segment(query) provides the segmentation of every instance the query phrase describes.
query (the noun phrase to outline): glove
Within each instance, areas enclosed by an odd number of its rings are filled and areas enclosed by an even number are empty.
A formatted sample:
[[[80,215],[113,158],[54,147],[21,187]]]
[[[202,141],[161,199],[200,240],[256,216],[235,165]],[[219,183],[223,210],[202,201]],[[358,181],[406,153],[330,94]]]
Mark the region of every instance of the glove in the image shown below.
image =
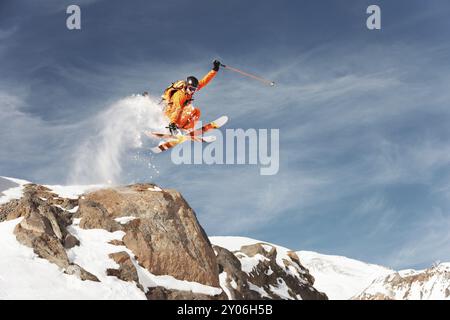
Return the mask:
[[[173,122],[172,122],[165,128],[168,128],[171,133],[172,134],[173,134],[179,129],[177,125]]]
[[[221,62],[217,60],[214,60],[213,63],[213,70],[215,71],[219,71],[220,65],[221,67]]]

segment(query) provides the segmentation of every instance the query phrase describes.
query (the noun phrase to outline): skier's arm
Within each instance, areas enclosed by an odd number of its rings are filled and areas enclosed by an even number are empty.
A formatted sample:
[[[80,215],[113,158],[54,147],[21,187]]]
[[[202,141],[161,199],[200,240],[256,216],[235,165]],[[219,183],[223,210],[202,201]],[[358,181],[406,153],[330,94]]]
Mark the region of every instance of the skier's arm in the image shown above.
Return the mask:
[[[199,90],[201,89],[205,86],[214,78],[217,73],[217,71],[213,70],[211,70],[208,74],[203,77],[199,82],[199,85],[197,90]]]

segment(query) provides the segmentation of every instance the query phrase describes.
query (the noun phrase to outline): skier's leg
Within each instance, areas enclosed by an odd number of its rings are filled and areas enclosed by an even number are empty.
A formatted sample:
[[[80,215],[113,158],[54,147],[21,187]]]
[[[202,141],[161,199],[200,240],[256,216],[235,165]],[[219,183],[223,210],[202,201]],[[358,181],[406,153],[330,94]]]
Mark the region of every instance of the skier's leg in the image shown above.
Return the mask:
[[[201,110],[192,106],[188,106],[186,107],[185,107],[180,118],[178,125],[181,128],[187,130],[194,128],[201,115]]]
[[[196,123],[199,121],[201,114],[201,112],[199,108],[194,108],[191,113],[187,125],[188,126],[184,129],[191,129],[195,128]]]

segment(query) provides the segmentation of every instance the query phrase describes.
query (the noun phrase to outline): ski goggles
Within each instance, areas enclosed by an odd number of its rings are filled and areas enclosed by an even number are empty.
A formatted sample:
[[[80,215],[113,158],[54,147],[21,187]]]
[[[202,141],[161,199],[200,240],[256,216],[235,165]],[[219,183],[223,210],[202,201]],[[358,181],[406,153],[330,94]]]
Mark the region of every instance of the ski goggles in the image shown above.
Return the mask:
[[[191,92],[195,92],[198,88],[193,86],[189,86],[188,85],[187,90]]]

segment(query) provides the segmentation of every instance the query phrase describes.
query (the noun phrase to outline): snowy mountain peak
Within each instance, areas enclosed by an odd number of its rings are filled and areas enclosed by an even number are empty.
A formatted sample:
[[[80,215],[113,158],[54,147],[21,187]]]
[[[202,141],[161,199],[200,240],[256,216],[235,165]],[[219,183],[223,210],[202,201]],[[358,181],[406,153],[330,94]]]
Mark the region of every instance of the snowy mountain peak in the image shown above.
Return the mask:
[[[427,269],[419,271],[413,270],[405,270],[392,273],[384,277],[381,277],[373,281],[373,283],[358,295],[353,298],[358,299],[366,299],[373,300],[377,299],[416,300],[435,300],[450,299],[450,263],[442,263]]]
[[[368,286],[374,280],[379,277],[392,273],[393,270],[377,265],[365,263],[360,261],[341,256],[320,254],[315,252],[307,251],[298,251],[297,253],[305,267],[307,267],[315,279],[315,287],[320,290],[326,293],[330,299],[349,299],[358,294]]]

